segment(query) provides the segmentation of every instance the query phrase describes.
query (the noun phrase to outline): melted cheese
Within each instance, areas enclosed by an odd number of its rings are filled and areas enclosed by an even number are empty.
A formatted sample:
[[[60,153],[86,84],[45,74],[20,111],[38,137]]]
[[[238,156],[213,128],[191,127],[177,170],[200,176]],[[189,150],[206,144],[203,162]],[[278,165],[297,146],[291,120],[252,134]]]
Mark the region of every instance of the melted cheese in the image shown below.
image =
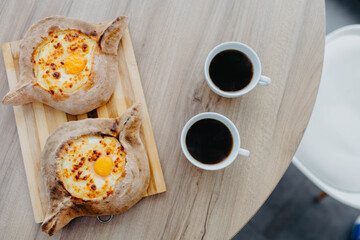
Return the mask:
[[[94,50],[96,46],[96,41],[86,35],[75,30],[67,30],[49,34],[49,38],[45,40],[34,50],[33,57],[34,71],[37,83],[43,88],[53,94],[56,93],[71,93],[82,87],[88,80],[91,72],[94,55]]]
[[[59,158],[59,165],[64,185],[67,190],[72,196],[84,199],[91,199],[109,196],[114,191],[116,184],[125,174],[126,155],[120,143],[116,138],[107,136],[103,137],[99,136],[84,136],[74,140],[70,141],[63,146],[58,156]]]

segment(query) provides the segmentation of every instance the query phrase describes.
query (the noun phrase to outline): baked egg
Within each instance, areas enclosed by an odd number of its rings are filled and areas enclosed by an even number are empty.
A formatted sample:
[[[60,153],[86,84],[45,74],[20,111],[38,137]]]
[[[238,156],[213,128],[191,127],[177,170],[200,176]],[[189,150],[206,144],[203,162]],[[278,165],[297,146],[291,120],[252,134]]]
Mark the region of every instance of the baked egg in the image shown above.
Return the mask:
[[[117,138],[109,136],[83,136],[73,140],[69,141],[62,146],[58,154],[60,174],[65,188],[72,196],[87,200],[97,198],[104,198],[113,193],[118,180],[125,176],[126,153]]]
[[[89,79],[92,67],[94,52],[96,45],[96,41],[89,36],[76,30],[65,30],[49,33],[49,36],[34,50],[32,59],[36,81],[43,89],[47,90],[52,94],[59,93],[72,93],[84,85]]]

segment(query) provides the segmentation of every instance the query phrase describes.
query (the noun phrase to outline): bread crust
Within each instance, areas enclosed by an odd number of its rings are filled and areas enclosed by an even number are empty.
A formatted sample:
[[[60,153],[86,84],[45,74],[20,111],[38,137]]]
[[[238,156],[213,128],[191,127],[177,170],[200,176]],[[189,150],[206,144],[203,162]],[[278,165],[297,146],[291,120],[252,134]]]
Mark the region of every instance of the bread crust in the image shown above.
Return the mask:
[[[28,30],[20,44],[19,68],[20,72],[20,77],[19,82],[15,88],[11,90],[2,100],[3,104],[20,105],[32,102],[40,102],[48,105],[65,112],[76,115],[88,112],[105,104],[110,98],[113,92],[118,73],[118,65],[116,57],[119,43],[126,27],[127,16],[123,16],[119,17],[112,21],[105,22],[98,24],[91,24],[77,19],[60,16],[52,16],[35,22]],[[70,93],[51,92],[42,88],[36,81],[32,59],[34,50],[43,42],[44,38],[49,37],[49,32],[72,29],[77,30],[89,36],[97,42],[94,53],[93,59],[93,63],[89,79],[84,85],[74,92]]]
[[[102,118],[68,122],[59,127],[55,132],[48,137],[42,155],[41,161],[42,175],[45,182],[50,204],[45,218],[42,225],[42,230],[51,236],[76,217],[86,215],[98,216],[96,215],[118,214],[127,210],[141,199],[145,194],[149,184],[150,174],[147,155],[143,144],[140,138],[139,133],[141,122],[141,105],[138,104],[133,106],[121,116],[115,119],[110,119]],[[85,200],[74,197],[68,192],[64,186],[58,162],[61,159],[57,157],[60,150],[64,143],[87,135],[103,135],[116,137],[124,148],[126,155],[125,176],[117,182],[113,193],[105,198],[98,198],[90,200]]]

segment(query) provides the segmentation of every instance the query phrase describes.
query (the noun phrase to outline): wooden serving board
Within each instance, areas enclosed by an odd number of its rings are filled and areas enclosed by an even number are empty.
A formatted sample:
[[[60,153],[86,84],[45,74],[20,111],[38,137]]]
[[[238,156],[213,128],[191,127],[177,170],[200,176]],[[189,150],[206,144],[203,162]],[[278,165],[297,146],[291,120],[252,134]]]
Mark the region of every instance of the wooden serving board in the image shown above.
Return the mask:
[[[33,103],[20,106],[14,106],[14,110],[26,174],[34,214],[35,222],[39,223],[43,221],[48,205],[48,200],[43,179],[42,178],[40,165],[41,161],[40,156],[47,138],[55,129],[65,122],[70,121],[83,119],[91,117],[113,118],[120,115],[136,102],[142,102],[144,111],[144,116],[140,133],[148,155],[151,176],[148,190],[146,196],[152,195],[166,191],[166,188],[148,112],[131,40],[129,30],[127,29],[119,45],[118,58],[118,79],[113,96],[107,104],[86,114],[78,115],[70,115],[43,104],[39,103]],[[20,41],[14,41],[2,45],[5,65],[10,89],[14,88],[18,81],[19,77],[19,49]]]

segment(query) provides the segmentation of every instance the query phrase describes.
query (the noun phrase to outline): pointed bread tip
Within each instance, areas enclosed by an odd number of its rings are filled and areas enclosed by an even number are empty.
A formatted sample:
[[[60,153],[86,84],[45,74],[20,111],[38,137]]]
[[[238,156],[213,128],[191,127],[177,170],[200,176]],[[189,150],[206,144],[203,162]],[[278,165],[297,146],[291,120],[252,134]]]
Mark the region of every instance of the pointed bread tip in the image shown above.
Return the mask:
[[[118,17],[109,24],[106,28],[101,36],[100,41],[100,47],[103,52],[107,54],[110,54],[117,55],[118,47],[120,41],[123,35],[123,34],[127,27],[127,23],[128,17],[126,16],[121,16],[119,17]]]
[[[2,100],[2,103],[6,105],[19,105],[26,104],[32,102],[32,100],[27,93],[31,86],[30,84],[26,83],[26,84],[16,86],[16,87],[14,90],[10,90],[4,97]]]
[[[140,128],[143,111],[142,105],[140,102],[133,104],[128,110],[118,117],[116,118],[114,126],[114,131],[118,132],[123,131],[120,129],[133,128]]]
[[[123,114],[116,118],[116,119],[119,123],[120,119],[127,119],[131,117],[132,116],[139,116],[137,117],[141,118],[143,110],[143,107],[141,102],[138,102],[134,104],[129,108]]]
[[[61,207],[55,209],[51,209],[52,211],[53,212],[48,212],[41,226],[42,231],[46,233],[50,236],[54,235],[54,234],[68,224],[74,217],[71,213],[70,210],[69,206],[61,204]]]
[[[141,114],[143,106],[141,102],[138,102],[134,104],[128,109],[132,112],[139,112],[137,113]]]

